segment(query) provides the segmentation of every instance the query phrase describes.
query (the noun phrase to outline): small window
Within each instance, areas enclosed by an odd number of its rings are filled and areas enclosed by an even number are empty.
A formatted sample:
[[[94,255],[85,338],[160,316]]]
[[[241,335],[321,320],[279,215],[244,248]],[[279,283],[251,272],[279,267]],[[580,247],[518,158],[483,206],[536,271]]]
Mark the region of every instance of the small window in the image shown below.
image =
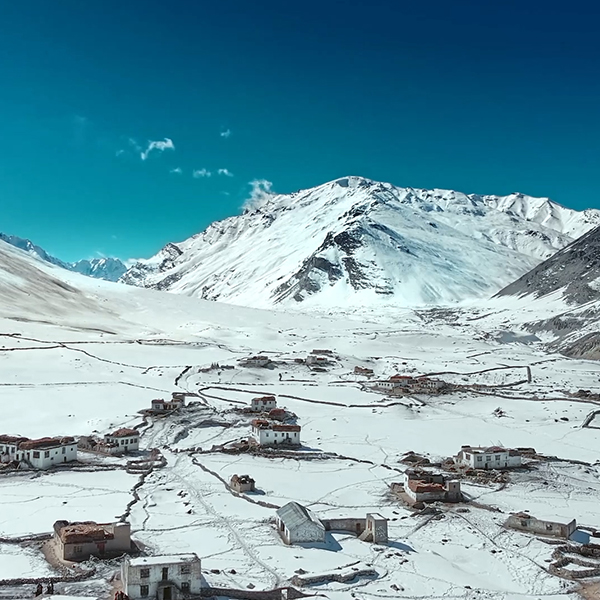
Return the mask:
[[[477,456],[477,461],[480,462],[482,461],[482,457],[481,456]]]
[[[162,570],[162,579],[163,581],[168,580],[168,567],[163,567]]]
[[[148,597],[149,593],[149,586],[147,585],[141,585],[140,588],[140,596],[143,597]]]
[[[34,451],[33,454],[33,458],[40,458],[40,452],[38,451]]]
[[[185,564],[180,566],[180,573],[183,574],[190,574],[191,572],[191,567],[189,564]]]
[[[149,578],[150,574],[150,572],[149,568],[143,568],[141,569],[140,570],[140,578]]]
[[[82,546],[75,546],[74,549],[74,553],[77,554],[81,554],[83,551]]]
[[[66,449],[64,446],[62,449],[62,454],[66,454]]]
[[[190,591],[190,583],[188,582],[182,582],[181,584],[181,588],[182,592],[187,593],[191,592]]]
[[[546,530],[548,531],[552,531],[553,529],[553,525],[549,523],[547,523],[546,526]]]
[[[45,451],[44,456],[46,458],[48,458],[50,455],[50,451]]]

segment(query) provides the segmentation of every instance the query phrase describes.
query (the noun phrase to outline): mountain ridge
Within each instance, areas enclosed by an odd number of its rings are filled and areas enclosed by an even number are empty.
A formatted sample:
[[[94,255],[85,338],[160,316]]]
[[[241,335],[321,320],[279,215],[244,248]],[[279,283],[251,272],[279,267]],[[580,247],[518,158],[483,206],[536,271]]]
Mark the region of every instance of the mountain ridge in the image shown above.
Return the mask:
[[[518,193],[502,196],[467,194],[450,190],[405,188],[354,176],[341,178],[316,187],[287,194],[263,194],[259,202],[251,203],[242,214],[209,225],[205,230],[181,242],[168,244],[151,259],[138,262],[121,278],[121,282],[180,293],[206,299],[257,307],[336,307],[366,303],[392,302],[408,306],[452,302],[492,295],[596,225],[600,225],[600,210],[574,211],[544,198],[535,198]]]
[[[46,252],[43,248],[38,245],[34,244],[31,240],[12,235],[8,235],[0,232],[0,240],[23,251],[40,260],[61,268],[88,276],[94,278],[115,282],[126,273],[127,268],[121,260],[116,258],[108,258],[102,257],[90,259],[82,259],[78,261],[69,263],[55,257]]]

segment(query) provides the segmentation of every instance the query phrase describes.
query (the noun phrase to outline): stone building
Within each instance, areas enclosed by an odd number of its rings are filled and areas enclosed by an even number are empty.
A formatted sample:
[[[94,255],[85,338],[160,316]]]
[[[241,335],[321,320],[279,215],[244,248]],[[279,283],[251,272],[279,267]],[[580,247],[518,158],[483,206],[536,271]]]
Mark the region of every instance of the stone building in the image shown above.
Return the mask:
[[[131,550],[130,524],[126,522],[107,523],[85,522],[76,522],[70,523],[64,520],[54,522],[54,528],[53,542],[56,552],[60,559],[71,561],[80,561],[87,560],[91,556],[110,558],[118,556]]]
[[[510,514],[505,523],[505,527],[522,531],[537,535],[548,536],[567,539],[574,533],[577,528],[577,524],[575,519],[568,523],[562,523],[549,521],[538,519],[524,512]]]
[[[326,532],[324,525],[310,510],[295,502],[291,502],[276,511],[276,523],[279,534],[286,544],[321,542],[325,542]]]
[[[235,491],[239,493],[250,491],[255,491],[255,480],[248,475],[240,475],[234,474],[230,481],[230,488]]]
[[[476,469],[502,469],[513,468],[521,466],[521,455],[519,451],[496,446],[486,447],[474,447],[468,445],[460,447],[461,449],[455,458],[455,462],[459,465]]]
[[[151,402],[151,408],[152,412],[158,414],[165,413],[173,411],[178,410],[185,407],[186,403],[186,399],[185,395],[177,393],[173,393],[171,400],[157,399],[153,399]]]
[[[403,492],[414,502],[432,502],[436,501],[447,502],[458,502],[462,499],[462,495],[460,485],[460,481],[456,479],[448,479],[444,475],[431,473],[425,471],[409,469],[404,474]],[[394,483],[391,488],[394,490]]]
[[[104,441],[108,444],[113,444],[119,447],[120,451],[119,453],[125,453],[139,450],[139,441],[140,435],[138,430],[129,428],[120,428],[112,433],[104,435]]]
[[[202,587],[201,570],[201,561],[195,553],[157,556],[149,556],[134,558],[126,558],[121,565],[121,578],[123,589],[130,600],[139,600],[149,598],[156,600],[178,600],[192,596],[200,596]]]

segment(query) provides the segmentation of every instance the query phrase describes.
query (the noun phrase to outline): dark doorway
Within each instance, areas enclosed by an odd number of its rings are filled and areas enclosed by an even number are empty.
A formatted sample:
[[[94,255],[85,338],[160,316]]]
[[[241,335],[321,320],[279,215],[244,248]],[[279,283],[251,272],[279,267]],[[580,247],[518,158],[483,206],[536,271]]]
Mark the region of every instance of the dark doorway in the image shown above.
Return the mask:
[[[163,590],[163,600],[172,600],[172,588],[170,587],[165,587]]]

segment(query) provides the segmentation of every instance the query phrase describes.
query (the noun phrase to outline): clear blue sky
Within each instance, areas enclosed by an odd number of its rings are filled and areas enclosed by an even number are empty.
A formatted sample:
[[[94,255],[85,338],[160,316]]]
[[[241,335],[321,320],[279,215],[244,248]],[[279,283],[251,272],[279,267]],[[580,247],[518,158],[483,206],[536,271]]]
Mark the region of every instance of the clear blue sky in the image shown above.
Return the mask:
[[[600,207],[600,5],[596,2],[437,0],[404,2],[400,0],[340,1],[222,0],[216,1],[28,0],[0,3],[0,231],[28,237],[67,261],[100,253],[123,258],[149,256],[168,241],[178,241],[205,228],[210,222],[238,213],[254,179],[269,179],[277,192],[289,192],[351,173],[404,186],[453,188],[466,192],[505,194],[515,191],[550,197],[572,208]],[[162,141],[163,147],[149,147],[149,141]]]

